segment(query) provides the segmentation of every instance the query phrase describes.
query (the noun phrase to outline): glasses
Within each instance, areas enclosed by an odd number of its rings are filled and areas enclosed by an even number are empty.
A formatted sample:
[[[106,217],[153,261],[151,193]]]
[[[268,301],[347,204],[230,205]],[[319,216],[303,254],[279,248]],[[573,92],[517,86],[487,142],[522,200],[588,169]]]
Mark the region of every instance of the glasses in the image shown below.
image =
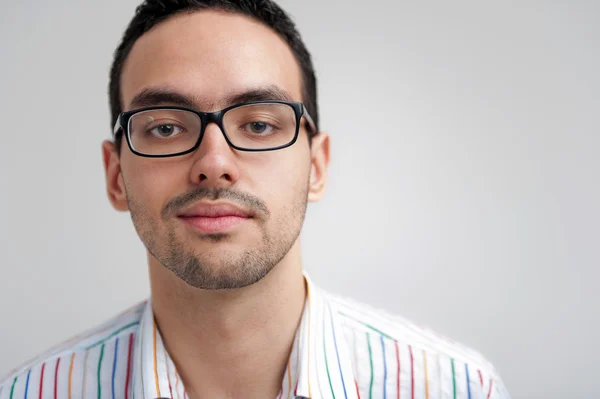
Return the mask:
[[[182,155],[192,152],[199,147],[207,125],[212,122],[217,124],[229,145],[236,150],[245,151],[271,151],[289,147],[297,140],[302,117],[306,119],[312,132],[316,132],[315,124],[302,103],[282,101],[256,101],[231,106],[216,112],[200,112],[181,107],[164,107],[154,106],[121,113],[115,123],[113,135],[123,131],[130,149],[136,155],[147,157],[168,157]]]

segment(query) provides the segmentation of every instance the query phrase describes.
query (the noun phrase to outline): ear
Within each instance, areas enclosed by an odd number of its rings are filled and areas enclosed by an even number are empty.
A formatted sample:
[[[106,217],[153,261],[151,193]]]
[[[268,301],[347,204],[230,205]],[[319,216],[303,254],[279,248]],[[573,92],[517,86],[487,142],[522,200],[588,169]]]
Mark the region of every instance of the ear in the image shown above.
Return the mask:
[[[121,166],[119,156],[117,153],[115,145],[113,142],[107,140],[102,143],[103,162],[105,173],[106,185],[107,193],[109,200],[114,208],[119,211],[128,211],[128,206],[125,188],[121,172]]]
[[[322,132],[313,137],[311,147],[311,171],[310,175],[308,199],[311,202],[319,201],[323,196],[327,183],[329,162],[330,160],[330,138],[326,133]]]

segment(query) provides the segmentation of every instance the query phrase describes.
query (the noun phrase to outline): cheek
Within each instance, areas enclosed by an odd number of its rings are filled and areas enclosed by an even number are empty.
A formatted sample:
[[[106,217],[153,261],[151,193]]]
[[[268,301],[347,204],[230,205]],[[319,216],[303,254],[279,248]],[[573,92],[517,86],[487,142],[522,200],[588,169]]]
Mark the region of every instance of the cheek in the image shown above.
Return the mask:
[[[249,178],[257,182],[256,193],[266,201],[270,209],[274,214],[286,211],[297,204],[306,200],[305,195],[308,183],[310,168],[309,158],[308,154],[294,157],[285,156],[283,151],[281,156],[274,157],[266,163],[261,166],[260,171],[254,172],[256,175]]]
[[[186,174],[184,170],[179,170],[178,165],[172,164],[159,159],[141,159],[124,166],[123,175],[127,192],[128,200],[135,201],[136,205],[141,206],[148,211],[155,214],[159,214],[172,195],[185,190]]]

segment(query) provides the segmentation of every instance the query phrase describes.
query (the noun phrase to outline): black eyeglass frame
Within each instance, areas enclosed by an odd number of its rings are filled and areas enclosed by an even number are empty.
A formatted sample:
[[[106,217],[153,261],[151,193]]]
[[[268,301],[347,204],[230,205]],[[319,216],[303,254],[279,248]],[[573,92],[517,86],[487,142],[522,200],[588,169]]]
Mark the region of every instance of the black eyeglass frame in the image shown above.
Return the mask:
[[[254,101],[236,104],[215,112],[203,112],[184,107],[174,106],[154,106],[141,108],[129,111],[123,112],[118,116],[113,129],[113,139],[121,131],[123,132],[129,148],[135,155],[152,158],[163,158],[184,155],[195,151],[199,146],[201,142],[208,124],[212,122],[217,124],[229,146],[240,151],[254,152],[273,151],[289,147],[297,141],[299,134],[302,116],[304,116],[307,121],[312,132],[316,134],[317,130],[314,121],[306,109],[303,103],[277,100],[265,100],[261,101]],[[269,103],[284,104],[290,106],[294,111],[296,119],[296,127],[294,138],[287,144],[275,147],[263,149],[255,149],[240,147],[233,144],[227,135],[223,126],[223,118],[226,112],[241,107],[256,104],[264,104]],[[138,113],[158,109],[187,111],[199,116],[201,123],[201,130],[197,141],[192,148],[181,152],[170,154],[147,154],[139,152],[135,150],[130,139],[129,124],[130,119]]]

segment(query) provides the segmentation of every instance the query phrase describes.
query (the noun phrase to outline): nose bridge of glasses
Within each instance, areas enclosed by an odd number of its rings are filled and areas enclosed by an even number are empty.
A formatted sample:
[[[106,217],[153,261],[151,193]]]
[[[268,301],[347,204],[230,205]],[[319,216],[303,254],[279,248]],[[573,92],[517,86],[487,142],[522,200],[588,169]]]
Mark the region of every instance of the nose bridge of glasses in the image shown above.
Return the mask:
[[[203,141],[205,141],[206,132],[212,124],[213,128],[220,130],[218,136],[220,136],[220,139],[226,141],[227,146],[231,146],[224,130],[224,127],[222,123],[222,119],[223,111],[218,111],[216,112],[203,112],[199,113],[201,118],[202,127],[197,147],[201,146]]]

